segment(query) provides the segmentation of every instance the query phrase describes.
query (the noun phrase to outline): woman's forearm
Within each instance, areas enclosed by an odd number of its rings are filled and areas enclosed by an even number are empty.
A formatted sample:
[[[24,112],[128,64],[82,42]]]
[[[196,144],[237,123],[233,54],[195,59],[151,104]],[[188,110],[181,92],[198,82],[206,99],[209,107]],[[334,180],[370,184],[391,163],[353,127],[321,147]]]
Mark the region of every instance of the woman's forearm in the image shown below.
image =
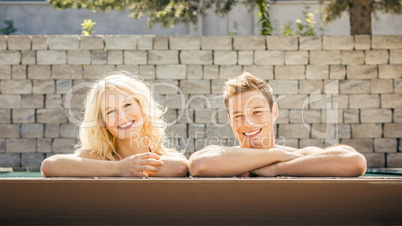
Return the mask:
[[[144,171],[150,175],[148,176],[159,177],[183,177],[187,175],[188,171],[188,160],[182,155],[177,154],[177,155],[160,156],[160,160],[165,164],[157,169],[159,170],[155,172],[150,172],[146,171]]]

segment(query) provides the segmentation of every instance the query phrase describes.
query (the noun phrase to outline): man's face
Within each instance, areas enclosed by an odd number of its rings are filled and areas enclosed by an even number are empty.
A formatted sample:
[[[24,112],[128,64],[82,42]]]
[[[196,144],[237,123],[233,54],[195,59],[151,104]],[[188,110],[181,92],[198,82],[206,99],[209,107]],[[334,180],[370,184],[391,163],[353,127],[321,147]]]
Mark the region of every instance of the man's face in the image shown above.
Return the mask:
[[[248,91],[234,96],[229,100],[228,109],[228,114],[231,127],[235,136],[239,140],[241,148],[253,148],[268,149],[274,147],[274,141],[275,141],[273,124],[278,115],[278,108],[275,103],[271,113],[268,101],[261,91]]]

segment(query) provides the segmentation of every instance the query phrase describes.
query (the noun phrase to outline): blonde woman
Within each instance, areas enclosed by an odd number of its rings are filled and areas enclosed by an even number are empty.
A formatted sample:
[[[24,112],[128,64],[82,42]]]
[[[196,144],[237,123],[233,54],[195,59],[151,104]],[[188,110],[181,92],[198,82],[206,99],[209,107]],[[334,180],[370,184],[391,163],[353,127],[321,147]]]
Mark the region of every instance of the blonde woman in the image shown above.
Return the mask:
[[[92,84],[85,101],[85,109],[83,121],[80,127],[78,150],[73,154],[63,154],[51,156],[43,161],[41,168],[42,175],[46,177],[61,176],[128,176],[137,177],[160,176],[186,176],[188,161],[185,156],[172,149],[166,147],[164,136],[166,125],[164,121],[162,108],[155,102],[147,85],[139,79],[131,76],[128,72],[114,72],[99,81]]]

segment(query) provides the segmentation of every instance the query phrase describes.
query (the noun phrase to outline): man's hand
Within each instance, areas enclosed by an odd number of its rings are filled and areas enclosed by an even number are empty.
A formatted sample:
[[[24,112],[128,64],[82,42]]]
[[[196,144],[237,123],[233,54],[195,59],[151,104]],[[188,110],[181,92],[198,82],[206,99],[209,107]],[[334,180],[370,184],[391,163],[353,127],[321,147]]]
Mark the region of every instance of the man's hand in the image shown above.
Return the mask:
[[[165,165],[164,164],[160,159],[160,158],[157,154],[153,153],[142,153],[144,154],[139,154],[131,156],[128,157],[122,160],[118,161],[115,162],[118,173],[119,176],[138,177],[147,177],[150,175],[149,174],[143,171],[153,172],[157,172],[161,166]]]

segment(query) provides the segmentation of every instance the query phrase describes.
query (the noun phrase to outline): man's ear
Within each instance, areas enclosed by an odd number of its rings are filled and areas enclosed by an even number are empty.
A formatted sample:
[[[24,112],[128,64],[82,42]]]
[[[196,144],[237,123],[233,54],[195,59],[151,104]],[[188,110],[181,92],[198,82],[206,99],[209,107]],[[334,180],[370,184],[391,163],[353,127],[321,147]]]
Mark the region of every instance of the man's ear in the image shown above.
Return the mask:
[[[279,109],[277,104],[275,102],[272,107],[272,113],[273,121],[274,123],[277,119],[279,115]]]

